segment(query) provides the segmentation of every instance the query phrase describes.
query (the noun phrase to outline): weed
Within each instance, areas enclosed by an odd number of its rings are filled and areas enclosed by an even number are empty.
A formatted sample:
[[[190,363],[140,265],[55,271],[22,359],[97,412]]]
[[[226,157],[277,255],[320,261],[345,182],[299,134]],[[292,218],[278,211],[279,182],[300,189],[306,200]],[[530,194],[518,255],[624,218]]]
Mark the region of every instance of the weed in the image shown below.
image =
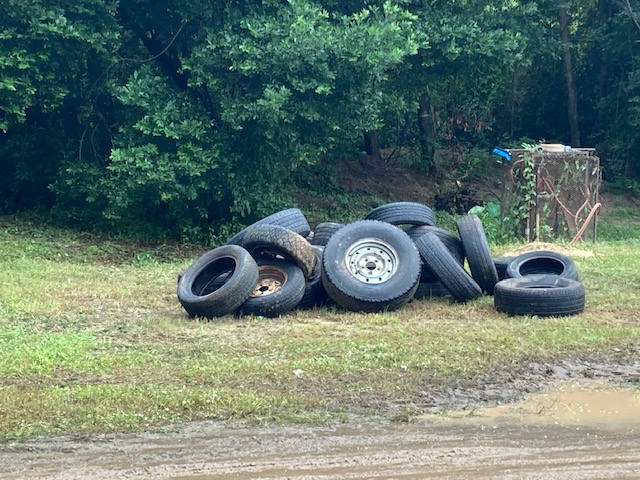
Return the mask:
[[[414,406],[410,405],[405,405],[392,414],[391,419],[393,422],[400,423],[410,423],[414,421],[419,416],[421,412]]]

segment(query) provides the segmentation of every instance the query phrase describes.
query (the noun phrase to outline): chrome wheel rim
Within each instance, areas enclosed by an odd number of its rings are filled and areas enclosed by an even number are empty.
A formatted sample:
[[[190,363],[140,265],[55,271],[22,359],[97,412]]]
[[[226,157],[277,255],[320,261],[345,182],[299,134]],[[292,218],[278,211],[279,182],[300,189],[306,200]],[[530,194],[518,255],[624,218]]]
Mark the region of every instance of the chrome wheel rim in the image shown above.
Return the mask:
[[[398,269],[398,256],[395,250],[389,245],[377,239],[371,238],[366,238],[360,240],[352,245],[347,252],[345,256],[345,263],[349,272],[353,277],[366,284],[381,284],[387,281],[397,273]]]

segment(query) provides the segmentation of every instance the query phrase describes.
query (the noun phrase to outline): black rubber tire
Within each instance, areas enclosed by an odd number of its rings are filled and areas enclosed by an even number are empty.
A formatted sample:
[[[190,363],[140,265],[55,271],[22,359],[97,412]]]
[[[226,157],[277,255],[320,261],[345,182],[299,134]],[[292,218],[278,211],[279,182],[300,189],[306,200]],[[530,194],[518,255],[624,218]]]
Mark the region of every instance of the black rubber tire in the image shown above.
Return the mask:
[[[221,274],[211,281],[207,290],[212,291],[221,287],[225,282],[231,272],[231,271],[221,273]],[[184,274],[184,270],[178,274],[178,278],[177,279],[179,285],[180,280]]]
[[[220,317],[232,313],[246,301],[254,287],[258,277],[258,264],[244,248],[234,245],[228,245],[213,249],[196,259],[182,274],[178,283],[177,290],[178,300],[189,315],[208,318]],[[226,275],[226,281],[220,278]]]
[[[526,276],[533,274],[552,274],[557,275],[575,280],[579,280],[578,270],[574,261],[566,255],[551,251],[532,251],[520,255],[514,258],[508,265],[506,271],[507,278],[516,278]]]
[[[435,226],[436,222],[435,216],[431,208],[423,204],[415,202],[392,202],[380,206],[370,211],[364,218],[366,220],[375,220],[397,225],[420,225]]]
[[[290,208],[272,214],[257,221],[237,233],[228,240],[227,244],[241,245],[244,236],[248,228],[257,225],[278,225],[286,228],[306,238],[310,234],[311,230],[308,221],[300,209],[296,208]]]
[[[414,241],[422,235],[429,232],[434,234],[438,237],[451,253],[456,260],[463,266],[464,266],[465,257],[464,248],[459,238],[447,230],[438,227],[430,226],[415,226],[406,230],[407,233]],[[431,270],[426,263],[423,263],[421,282],[437,282],[437,276]]]
[[[475,281],[458,262],[442,242],[439,237],[432,233],[425,233],[414,241],[422,259],[430,268],[435,274],[440,281],[457,301],[464,302],[474,299],[482,295],[482,291],[479,285]]]
[[[414,299],[421,300],[421,299],[440,298],[444,297],[451,296],[451,294],[447,288],[440,282],[426,282],[420,281],[417,289],[414,295]]]
[[[262,253],[267,252],[273,256],[280,255],[287,259],[293,260],[301,269],[306,279],[311,279],[317,258],[310,243],[302,236],[282,226],[265,224],[251,226],[247,228],[241,243],[241,246],[248,250],[253,257],[258,258]]]
[[[343,308],[354,311],[374,312],[397,309],[409,302],[413,296],[418,285],[421,267],[419,254],[410,237],[402,230],[388,223],[370,220],[363,220],[347,224],[333,235],[325,247],[323,254],[322,283],[330,297]]]
[[[466,215],[457,220],[457,227],[460,238],[464,247],[465,253],[471,274],[474,279],[486,294],[491,295],[499,278],[482,224],[480,218],[475,215]]]
[[[305,280],[302,271],[294,262],[269,256],[262,256],[256,260],[259,270],[258,279],[250,295],[235,313],[239,316],[252,315],[273,318],[293,310],[297,307],[305,292]]]
[[[533,274],[523,277],[505,279],[496,284],[494,292],[494,305],[497,311],[513,315],[562,316],[575,315],[583,311],[585,306],[585,290],[583,284],[579,281],[556,275],[546,274]]]
[[[304,294],[298,305],[298,309],[309,309],[326,304],[329,297],[322,283],[322,256],[324,248],[323,246],[315,245],[312,247],[317,258],[317,260],[313,275],[306,283]]]
[[[503,280],[508,277],[507,274],[507,268],[510,262],[516,258],[516,256],[502,256],[498,257],[493,257],[493,261],[497,271],[499,280]]]
[[[318,223],[314,231],[314,235],[310,242],[313,245],[321,246],[325,246],[333,234],[346,224],[341,223],[329,222],[322,222]]]

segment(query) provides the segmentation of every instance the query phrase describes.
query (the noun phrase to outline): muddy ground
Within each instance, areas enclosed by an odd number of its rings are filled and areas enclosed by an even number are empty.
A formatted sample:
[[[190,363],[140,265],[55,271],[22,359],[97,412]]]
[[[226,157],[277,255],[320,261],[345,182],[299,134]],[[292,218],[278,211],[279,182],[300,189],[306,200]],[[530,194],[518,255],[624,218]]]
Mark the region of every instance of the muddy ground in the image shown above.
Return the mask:
[[[487,383],[472,389],[451,389],[445,394],[433,396],[434,407],[408,423],[397,424],[385,419],[354,417],[346,423],[320,427],[296,426],[261,428],[230,428],[219,422],[200,422],[167,428],[163,431],[134,434],[96,435],[88,438],[54,437],[7,443],[0,446],[0,478],[5,479],[257,479],[412,479],[435,478],[482,479],[640,479],[640,393],[637,388],[640,377],[640,361],[617,364],[580,361],[565,361],[553,365],[532,363],[509,382]],[[515,403],[504,403],[501,399],[520,400]],[[443,413],[445,404],[454,409]]]

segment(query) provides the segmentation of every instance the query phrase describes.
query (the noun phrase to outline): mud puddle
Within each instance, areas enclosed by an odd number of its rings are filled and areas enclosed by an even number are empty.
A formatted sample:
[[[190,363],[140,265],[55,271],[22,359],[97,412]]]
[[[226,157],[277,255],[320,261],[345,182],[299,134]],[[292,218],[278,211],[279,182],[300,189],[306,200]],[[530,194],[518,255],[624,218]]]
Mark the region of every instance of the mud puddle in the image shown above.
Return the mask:
[[[0,479],[188,479],[192,480],[235,479],[420,479],[437,478],[476,479],[640,479],[640,394],[635,390],[616,388],[604,382],[565,381],[554,388],[531,396],[517,404],[420,417],[416,422],[404,425],[367,422],[318,428],[298,427],[259,429],[228,429],[218,423],[199,422],[171,432],[136,435],[114,435],[95,437],[85,441],[58,437],[3,445],[0,449]]]
[[[640,424],[640,394],[636,389],[616,388],[604,381],[574,380],[560,383],[548,391],[532,394],[521,402],[493,407],[451,412],[438,417],[442,419],[455,420],[465,419],[474,423],[480,422],[491,424],[533,424],[537,425],[558,424],[579,428],[581,424],[615,430],[632,429]],[[434,416],[426,415],[422,419],[431,420]]]

